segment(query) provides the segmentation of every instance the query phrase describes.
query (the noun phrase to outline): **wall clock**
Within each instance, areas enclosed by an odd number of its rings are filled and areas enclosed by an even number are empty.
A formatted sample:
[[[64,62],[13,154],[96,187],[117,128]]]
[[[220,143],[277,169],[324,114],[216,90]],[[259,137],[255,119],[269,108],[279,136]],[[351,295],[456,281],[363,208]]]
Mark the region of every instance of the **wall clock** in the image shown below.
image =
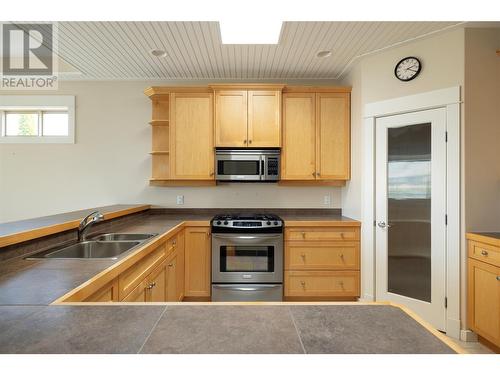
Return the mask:
[[[410,81],[418,76],[422,68],[422,64],[418,58],[409,56],[411,57],[406,57],[401,60],[396,64],[394,72],[396,77],[400,80],[405,82]]]

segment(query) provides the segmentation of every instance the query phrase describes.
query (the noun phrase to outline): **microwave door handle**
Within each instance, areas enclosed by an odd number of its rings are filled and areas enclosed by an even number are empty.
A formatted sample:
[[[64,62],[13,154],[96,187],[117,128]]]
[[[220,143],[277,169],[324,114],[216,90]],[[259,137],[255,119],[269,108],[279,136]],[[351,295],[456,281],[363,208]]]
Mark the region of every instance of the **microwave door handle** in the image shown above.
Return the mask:
[[[260,176],[261,180],[265,180],[265,163],[264,159],[261,159],[260,166]]]

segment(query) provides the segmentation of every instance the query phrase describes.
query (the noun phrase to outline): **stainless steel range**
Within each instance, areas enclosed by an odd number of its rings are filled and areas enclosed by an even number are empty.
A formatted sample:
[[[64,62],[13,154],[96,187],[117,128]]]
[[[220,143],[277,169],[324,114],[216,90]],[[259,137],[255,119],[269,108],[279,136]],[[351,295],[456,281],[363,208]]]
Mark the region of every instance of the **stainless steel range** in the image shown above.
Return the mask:
[[[216,216],[211,220],[212,234],[212,301],[281,301],[283,294],[283,220],[276,215],[262,214],[253,214],[251,215],[226,215]]]

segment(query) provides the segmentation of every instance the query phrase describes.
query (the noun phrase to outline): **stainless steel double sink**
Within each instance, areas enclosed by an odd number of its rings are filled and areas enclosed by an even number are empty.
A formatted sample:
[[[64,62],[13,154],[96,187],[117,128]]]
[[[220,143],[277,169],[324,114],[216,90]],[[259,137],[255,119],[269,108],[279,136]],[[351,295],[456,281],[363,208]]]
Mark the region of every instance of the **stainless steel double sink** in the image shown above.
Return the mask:
[[[69,245],[61,246],[44,251],[30,256],[25,259],[116,259],[121,255],[157,235],[158,234],[132,233],[109,233],[99,235],[88,240],[79,242]]]

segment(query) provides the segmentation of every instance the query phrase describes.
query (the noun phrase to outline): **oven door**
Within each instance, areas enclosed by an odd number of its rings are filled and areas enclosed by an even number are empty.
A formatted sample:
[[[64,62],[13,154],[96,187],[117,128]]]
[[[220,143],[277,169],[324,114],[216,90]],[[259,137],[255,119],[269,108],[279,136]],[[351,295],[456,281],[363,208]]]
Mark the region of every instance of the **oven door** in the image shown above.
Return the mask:
[[[225,234],[212,233],[212,282],[217,283],[281,283],[283,280],[283,240],[282,234]]]
[[[228,154],[217,154],[216,159],[216,180],[225,181],[261,181],[263,173],[263,168],[261,155],[257,154]]]

